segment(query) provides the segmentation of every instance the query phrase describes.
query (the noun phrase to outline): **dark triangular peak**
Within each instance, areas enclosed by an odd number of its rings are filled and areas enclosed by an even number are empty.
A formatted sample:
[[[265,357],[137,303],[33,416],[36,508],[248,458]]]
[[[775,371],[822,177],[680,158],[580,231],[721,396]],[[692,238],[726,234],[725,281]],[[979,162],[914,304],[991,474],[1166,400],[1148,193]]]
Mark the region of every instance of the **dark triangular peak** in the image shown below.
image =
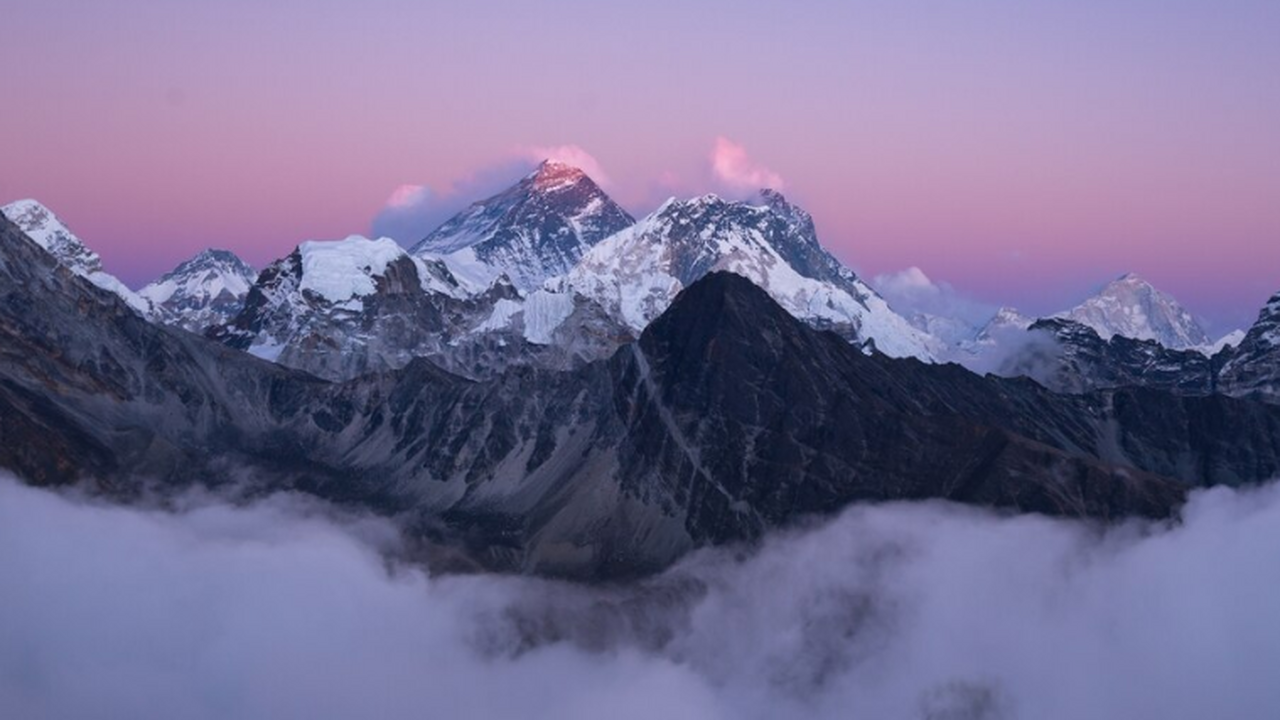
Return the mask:
[[[707,274],[682,291],[667,310],[644,331],[639,342],[645,351],[679,350],[693,366],[708,360],[711,353],[721,356],[728,353],[747,359],[755,355],[788,353],[804,354],[816,351],[813,345],[816,334],[790,314],[765,291],[743,276],[728,271],[715,271]]]
[[[648,327],[637,344],[614,358],[620,386],[618,405],[630,423],[620,471],[626,485],[657,485],[686,513],[688,531],[694,538],[739,539],[796,514],[826,513],[858,499],[888,500],[935,496],[1062,514],[1164,514],[1180,497],[1176,484],[1131,470],[1119,471],[1096,459],[1097,436],[1085,401],[1054,395],[1034,383],[981,378],[962,369],[862,353],[832,333],[815,330],[799,322],[747,278],[717,271],[692,284]],[[1054,484],[1071,477],[1069,490]]]

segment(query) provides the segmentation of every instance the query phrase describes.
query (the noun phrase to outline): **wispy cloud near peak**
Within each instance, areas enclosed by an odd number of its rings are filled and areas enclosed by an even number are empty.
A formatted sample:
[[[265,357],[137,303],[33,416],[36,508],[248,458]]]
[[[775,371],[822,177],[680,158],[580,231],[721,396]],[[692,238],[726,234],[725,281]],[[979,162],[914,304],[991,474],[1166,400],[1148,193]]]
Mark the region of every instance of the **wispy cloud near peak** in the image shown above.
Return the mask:
[[[712,171],[716,180],[732,191],[751,191],[767,188],[779,190],[783,189],[784,183],[782,176],[754,161],[748,154],[745,147],[725,137],[721,136],[716,138],[711,155]]]

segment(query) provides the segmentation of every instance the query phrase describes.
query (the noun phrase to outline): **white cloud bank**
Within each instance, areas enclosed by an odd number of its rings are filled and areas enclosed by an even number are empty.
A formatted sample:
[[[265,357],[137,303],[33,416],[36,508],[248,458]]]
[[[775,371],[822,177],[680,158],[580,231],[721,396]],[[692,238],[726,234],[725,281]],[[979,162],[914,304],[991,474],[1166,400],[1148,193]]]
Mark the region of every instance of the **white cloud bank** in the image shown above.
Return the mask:
[[[26,718],[518,717],[523,718],[1066,718],[1275,718],[1280,710],[1280,619],[1280,488],[1198,493],[1180,526],[1133,524],[1105,531],[1091,525],[1032,517],[1006,518],[938,503],[854,508],[827,524],[776,537],[754,554],[721,551],[698,554],[660,577],[633,587],[596,590],[527,579],[478,576],[435,578],[394,562],[395,534],[381,522],[337,517],[295,498],[279,497],[243,508],[198,501],[178,513],[105,507],[25,487],[0,480],[0,717]]]

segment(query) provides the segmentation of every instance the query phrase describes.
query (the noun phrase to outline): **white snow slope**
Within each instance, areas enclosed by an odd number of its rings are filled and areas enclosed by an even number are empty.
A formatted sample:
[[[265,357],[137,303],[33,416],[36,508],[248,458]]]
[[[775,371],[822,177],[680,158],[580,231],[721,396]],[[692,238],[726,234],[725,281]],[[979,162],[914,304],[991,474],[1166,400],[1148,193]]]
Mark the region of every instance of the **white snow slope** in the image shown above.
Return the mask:
[[[114,276],[104,271],[100,257],[90,249],[76,236],[47,208],[35,200],[15,201],[0,208],[0,212],[17,225],[25,234],[50,253],[64,266],[98,286],[121,297],[128,305],[141,314],[149,316],[151,309],[150,303],[135,293]]]

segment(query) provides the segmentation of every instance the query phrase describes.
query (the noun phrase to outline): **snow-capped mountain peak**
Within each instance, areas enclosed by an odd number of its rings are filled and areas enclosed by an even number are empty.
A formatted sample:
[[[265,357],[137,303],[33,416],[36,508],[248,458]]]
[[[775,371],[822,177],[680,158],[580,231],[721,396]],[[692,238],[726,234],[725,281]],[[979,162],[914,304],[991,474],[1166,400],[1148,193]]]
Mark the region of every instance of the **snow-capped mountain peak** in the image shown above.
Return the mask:
[[[232,252],[218,249],[207,249],[182,262],[171,271],[139,290],[138,295],[150,302],[153,317],[167,324],[182,327],[193,332],[201,332],[208,327],[226,322],[242,309],[246,297],[257,276],[256,271]]]
[[[190,296],[196,293],[206,297],[219,295],[224,290],[234,295],[242,295],[246,293],[256,277],[256,271],[232,252],[219,249],[207,249],[180,263],[171,271],[144,287],[139,294],[155,303],[163,303],[178,296]]]
[[[531,173],[526,178],[532,181],[533,187],[540,192],[545,193],[557,192],[572,187],[581,182],[590,180],[586,173],[578,167],[565,163],[553,160],[545,160]]]
[[[149,303],[140,297],[114,276],[104,271],[100,257],[83,243],[52,211],[37,201],[26,198],[3,206],[0,211],[30,238],[56,258],[59,263],[103,289],[118,295],[133,309],[145,315],[150,313]]]
[[[3,206],[3,213],[29,237],[52,254],[65,266],[83,276],[103,271],[100,257],[81,242],[53,212],[37,201],[26,198]]]
[[[989,322],[985,325],[980,334],[1004,328],[1011,328],[1019,330],[1024,330],[1030,327],[1034,322],[1034,318],[1026,315],[1015,308],[1007,306],[1001,306]]]
[[[1117,335],[1140,340],[1153,340],[1169,348],[1186,349],[1209,345],[1211,341],[1199,323],[1172,297],[1158,290],[1136,274],[1126,273],[1108,284],[1103,289],[1074,308],[1053,316],[1083,324],[1093,329],[1105,340]]]
[[[836,329],[852,339],[873,340],[878,349],[892,355],[934,358],[933,340],[890,309],[883,299],[819,245],[810,216],[774,191],[762,193],[763,204],[728,201],[711,194],[687,200],[670,200],[636,224],[595,245],[566,277],[549,285],[561,291],[572,291],[591,299],[636,332],[664,311],[679,291],[710,272],[723,269],[749,278],[795,315],[817,326]]]
[[[472,204],[411,248],[413,255],[445,261],[456,275],[485,286],[504,273],[521,292],[533,291],[547,279],[569,271],[592,245],[635,222],[633,218],[617,204],[579,167],[547,160],[513,186],[496,195]]]

